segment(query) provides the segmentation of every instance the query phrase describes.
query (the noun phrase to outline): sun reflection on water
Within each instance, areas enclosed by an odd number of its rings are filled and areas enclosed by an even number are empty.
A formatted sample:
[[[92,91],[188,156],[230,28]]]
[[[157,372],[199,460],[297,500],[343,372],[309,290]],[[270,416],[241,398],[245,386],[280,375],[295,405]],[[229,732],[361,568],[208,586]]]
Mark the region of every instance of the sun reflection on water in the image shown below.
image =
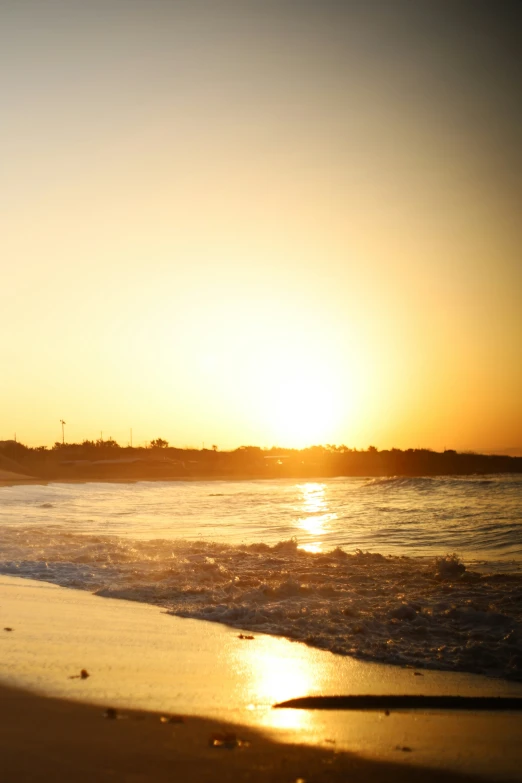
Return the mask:
[[[309,512],[316,512],[326,508],[326,500],[325,496],[326,484],[308,482],[300,487],[302,493],[303,503],[303,508]]]
[[[301,515],[297,520],[296,525],[303,531],[310,536],[317,537],[325,535],[328,531],[329,523],[333,520],[337,518],[337,514],[328,511],[328,504],[326,493],[327,488],[325,484],[310,482],[299,486],[302,496],[302,502],[299,508]],[[314,553],[318,553],[322,551],[322,541],[308,541],[300,545],[300,548],[306,551]]]
[[[298,548],[310,553],[315,554],[319,554],[322,550],[322,546],[321,542],[309,542],[311,543],[302,544]]]

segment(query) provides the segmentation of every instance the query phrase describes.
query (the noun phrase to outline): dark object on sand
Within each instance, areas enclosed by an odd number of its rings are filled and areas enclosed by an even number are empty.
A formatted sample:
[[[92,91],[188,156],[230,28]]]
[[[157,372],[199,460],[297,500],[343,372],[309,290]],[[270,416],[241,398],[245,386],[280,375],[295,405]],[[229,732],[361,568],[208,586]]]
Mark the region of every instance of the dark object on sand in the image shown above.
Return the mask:
[[[274,705],[274,708],[349,710],[408,710],[425,709],[487,711],[522,711],[522,697],[479,697],[402,695],[380,696],[371,695],[343,696],[336,696],[313,696],[293,699]]]
[[[250,743],[240,739],[233,733],[224,733],[219,732],[215,733],[212,733],[209,738],[209,744],[211,747],[233,749],[237,747],[248,747]]]
[[[104,717],[108,719],[117,719],[118,717],[118,711],[114,708],[110,707],[108,708],[107,708],[104,714]]]
[[[10,632],[14,630],[13,629],[12,627],[4,627],[4,631]]]
[[[160,722],[164,724],[181,724],[185,723],[185,718],[181,715],[172,715],[168,716],[160,716]]]
[[[69,676],[69,679],[86,679],[90,676],[89,672],[86,669],[82,669],[79,675],[73,675]]]
[[[212,747],[219,747],[232,748],[236,747],[237,743],[237,738],[235,734],[231,733],[212,733],[209,738],[209,745]]]
[[[239,634],[238,637],[239,639],[246,640],[254,640],[254,636],[253,635],[249,635]]]

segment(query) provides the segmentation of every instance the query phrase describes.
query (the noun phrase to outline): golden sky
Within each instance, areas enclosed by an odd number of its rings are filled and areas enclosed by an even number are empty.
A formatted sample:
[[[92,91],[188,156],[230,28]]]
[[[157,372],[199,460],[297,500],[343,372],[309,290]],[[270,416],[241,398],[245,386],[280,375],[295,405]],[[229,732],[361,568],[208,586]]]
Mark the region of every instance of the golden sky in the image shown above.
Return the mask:
[[[514,4],[412,0],[353,2],[185,0],[24,0],[0,5],[2,184],[0,192],[0,439],[14,437],[30,445],[51,444],[61,436],[60,419],[65,419],[67,441],[110,435],[125,445],[132,426],[134,445],[161,436],[176,445],[235,447],[243,444],[297,446],[314,443],[472,449],[522,446],[522,275],[520,211],[521,118]]]

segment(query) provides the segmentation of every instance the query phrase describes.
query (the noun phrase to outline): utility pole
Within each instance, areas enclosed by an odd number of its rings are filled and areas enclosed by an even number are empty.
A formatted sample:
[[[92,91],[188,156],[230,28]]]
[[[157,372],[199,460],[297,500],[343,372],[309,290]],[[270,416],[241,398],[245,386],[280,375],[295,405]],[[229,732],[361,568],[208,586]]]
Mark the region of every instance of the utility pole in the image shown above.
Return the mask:
[[[64,445],[64,427],[66,423],[63,419],[60,419],[60,422],[62,426],[62,445]]]

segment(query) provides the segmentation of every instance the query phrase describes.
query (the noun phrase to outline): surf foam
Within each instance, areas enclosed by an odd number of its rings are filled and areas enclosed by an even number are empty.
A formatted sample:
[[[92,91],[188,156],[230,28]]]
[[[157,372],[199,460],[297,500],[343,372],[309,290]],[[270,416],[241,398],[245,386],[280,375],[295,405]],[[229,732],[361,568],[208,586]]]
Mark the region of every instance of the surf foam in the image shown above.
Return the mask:
[[[114,536],[94,536],[65,533],[57,527],[5,529],[0,549],[0,572],[92,591],[100,595],[152,603],[175,615],[223,623],[245,630],[279,635],[336,653],[376,661],[419,667],[466,671],[522,680],[522,576],[513,574],[470,572],[456,557],[428,558],[392,557],[358,550],[351,555],[339,548],[318,555],[299,548],[295,539],[273,544],[234,545],[176,540],[131,540]]]

